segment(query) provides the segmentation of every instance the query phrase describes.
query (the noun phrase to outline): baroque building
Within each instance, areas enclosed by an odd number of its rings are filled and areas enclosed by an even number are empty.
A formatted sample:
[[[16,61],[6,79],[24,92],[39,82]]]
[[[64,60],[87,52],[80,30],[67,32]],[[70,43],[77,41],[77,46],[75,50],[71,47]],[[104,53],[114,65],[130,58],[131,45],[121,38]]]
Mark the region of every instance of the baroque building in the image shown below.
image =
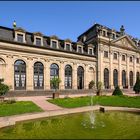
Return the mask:
[[[100,80],[103,84],[105,89],[112,89],[118,85],[122,88],[132,88],[140,71],[140,65],[139,61],[140,57],[140,42],[138,39],[134,38],[129,35],[125,34],[125,30],[123,26],[118,31],[111,29],[99,24],[95,24],[85,32],[78,37],[77,42],[74,42],[69,39],[64,40],[60,39],[56,36],[46,36],[39,32],[30,33],[23,29],[24,28],[16,27],[14,23],[14,28],[9,28],[0,26],[0,78],[4,78],[4,82],[9,85],[11,91],[48,91],[53,89],[54,87],[50,84],[50,80],[54,77],[58,77],[61,79],[61,83],[59,85],[59,90],[71,90],[88,89],[89,83],[90,81],[94,80],[95,84]]]

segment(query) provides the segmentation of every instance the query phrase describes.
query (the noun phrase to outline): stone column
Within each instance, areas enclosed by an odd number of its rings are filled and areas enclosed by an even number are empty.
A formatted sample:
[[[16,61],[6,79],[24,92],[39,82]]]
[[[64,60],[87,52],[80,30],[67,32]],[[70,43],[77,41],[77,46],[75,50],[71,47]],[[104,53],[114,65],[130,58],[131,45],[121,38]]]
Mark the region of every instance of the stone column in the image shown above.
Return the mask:
[[[64,88],[64,82],[65,78],[64,73],[65,75],[64,71],[65,73],[64,62],[62,60],[60,63],[59,76],[61,80],[61,82],[59,86],[59,87],[62,91]]]
[[[98,58],[99,58],[98,62],[99,60],[97,71],[98,69],[97,73],[98,71],[98,81],[102,82],[103,84],[103,89],[104,87],[104,75],[103,74],[104,70],[103,67],[104,69],[103,64],[103,49],[101,48],[98,55],[99,55]]]
[[[112,67],[113,63],[112,64],[113,58],[113,52],[111,50],[110,55],[110,65],[109,76],[109,80],[110,88],[113,89],[114,88],[113,83],[113,71]]]
[[[126,85],[128,85],[128,90],[130,87],[129,74],[130,70],[129,69],[129,61],[130,57],[131,56],[127,55],[127,65],[126,78]]]
[[[85,65],[84,78],[84,89],[88,89],[88,83],[89,85],[88,80],[88,65],[86,63]]]
[[[6,73],[2,76],[5,76],[1,78],[4,78],[4,83],[8,85],[10,88],[10,90],[14,90],[14,65],[13,56],[6,56],[8,57],[7,60],[7,64],[3,67],[5,67],[5,72],[3,73]]]
[[[122,89],[122,68],[121,67],[122,55],[123,54],[119,53],[119,64],[118,77],[118,84],[121,89]]]
[[[33,65],[32,58],[28,58],[28,63],[26,65],[26,90],[34,90],[33,77],[33,73],[34,69]]]
[[[44,72],[44,90],[50,90],[50,61],[48,60],[45,61]]]
[[[136,80],[136,72],[137,74],[136,67],[136,56],[134,56],[133,67],[134,68],[133,75],[134,76],[133,81],[133,86],[135,84]]]
[[[77,63],[74,63],[73,66],[72,79],[72,89],[77,89]]]

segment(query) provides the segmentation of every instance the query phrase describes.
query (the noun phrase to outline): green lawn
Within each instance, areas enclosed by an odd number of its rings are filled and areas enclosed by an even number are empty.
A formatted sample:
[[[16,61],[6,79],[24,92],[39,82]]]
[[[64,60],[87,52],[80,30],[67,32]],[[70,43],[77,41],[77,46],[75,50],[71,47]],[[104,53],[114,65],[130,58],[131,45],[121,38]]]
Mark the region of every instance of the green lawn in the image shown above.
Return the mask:
[[[93,102],[94,106],[95,104],[106,106],[112,106],[129,107],[140,108],[140,95],[139,97],[135,97],[121,96],[94,96],[93,98]],[[53,103],[62,107],[68,108],[72,108],[86,106],[90,105],[91,99],[91,97],[87,96],[88,97],[84,97],[70,98],[59,99],[55,99],[47,100],[52,103]]]
[[[5,103],[1,103],[0,106],[0,117],[4,116],[8,116],[20,114],[26,113],[37,112],[41,112],[42,110],[36,105],[32,102],[30,101],[18,101],[18,102],[10,104]]]

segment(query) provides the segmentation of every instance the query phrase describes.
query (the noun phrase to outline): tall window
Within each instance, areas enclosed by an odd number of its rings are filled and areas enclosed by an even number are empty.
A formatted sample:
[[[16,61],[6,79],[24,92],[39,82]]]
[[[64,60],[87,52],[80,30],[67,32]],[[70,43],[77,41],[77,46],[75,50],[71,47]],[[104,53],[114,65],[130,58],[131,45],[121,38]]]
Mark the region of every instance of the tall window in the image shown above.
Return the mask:
[[[34,88],[37,89],[43,89],[44,87],[44,67],[42,63],[40,62],[36,62],[34,65]]]
[[[130,57],[130,62],[133,62],[133,57]]]
[[[41,46],[41,38],[36,38],[36,45]]]
[[[140,79],[140,73],[138,71],[136,74],[136,78],[138,78],[139,77]]]
[[[52,48],[55,48],[56,50],[57,46],[57,42],[56,41],[52,41]]]
[[[122,55],[122,61],[125,61],[125,55]]]
[[[129,74],[130,85],[131,89],[133,86],[133,72],[131,70]]]
[[[126,73],[124,69],[122,72],[122,84],[123,88],[126,88]]]
[[[104,57],[106,58],[110,57],[108,55],[108,51],[104,51]]]
[[[114,53],[114,59],[117,60],[117,53]]]
[[[70,44],[66,44],[66,50],[69,51],[70,51]]]
[[[58,65],[53,63],[52,65],[51,63],[50,70],[50,80],[54,78],[58,78],[59,76],[59,69]],[[51,89],[54,89],[54,85],[52,85],[50,84]]]
[[[23,35],[21,34],[17,34],[17,41],[23,43]]]
[[[66,65],[65,68],[65,89],[71,89],[72,87],[72,69],[70,65]]]
[[[77,86],[78,89],[83,89],[84,87],[84,70],[82,66],[79,66],[77,72],[77,84],[78,88]]]
[[[137,57],[136,62],[139,63],[139,58],[138,59]]]
[[[109,71],[106,67],[104,70],[104,83],[105,89],[109,89]]]
[[[24,61],[22,60],[17,60],[14,65],[14,81],[15,89],[18,90],[26,89],[26,65]]]
[[[115,69],[114,68],[113,75],[113,79],[114,87],[118,86],[118,71]]]

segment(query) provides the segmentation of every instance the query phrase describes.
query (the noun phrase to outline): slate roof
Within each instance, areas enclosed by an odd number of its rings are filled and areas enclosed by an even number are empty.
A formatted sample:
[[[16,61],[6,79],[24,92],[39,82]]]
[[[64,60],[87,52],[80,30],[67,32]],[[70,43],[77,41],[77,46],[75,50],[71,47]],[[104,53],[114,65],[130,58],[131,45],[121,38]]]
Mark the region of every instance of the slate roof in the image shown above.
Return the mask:
[[[37,47],[36,45],[33,44],[33,37],[34,33],[28,32],[26,32],[25,41],[26,39],[26,45],[25,43],[21,43],[16,41],[16,43],[14,40],[14,33],[15,33],[14,29],[1,26],[0,27],[0,41],[4,41],[12,43],[14,43],[18,44],[17,43],[22,45],[23,44],[25,45]],[[50,41],[51,37],[49,36],[43,35],[43,46],[38,46],[40,48],[49,49],[54,50],[67,52],[76,54],[80,54],[81,55],[80,53],[76,52],[76,46],[77,42],[72,42],[72,51],[70,51],[64,50],[64,44],[65,40],[59,39],[58,38],[59,45],[59,49],[54,49],[50,47]],[[86,52],[87,49],[84,49],[82,55],[86,55],[88,56],[95,57],[95,56],[88,54],[87,50]],[[84,48],[88,46],[84,45],[83,44]]]

